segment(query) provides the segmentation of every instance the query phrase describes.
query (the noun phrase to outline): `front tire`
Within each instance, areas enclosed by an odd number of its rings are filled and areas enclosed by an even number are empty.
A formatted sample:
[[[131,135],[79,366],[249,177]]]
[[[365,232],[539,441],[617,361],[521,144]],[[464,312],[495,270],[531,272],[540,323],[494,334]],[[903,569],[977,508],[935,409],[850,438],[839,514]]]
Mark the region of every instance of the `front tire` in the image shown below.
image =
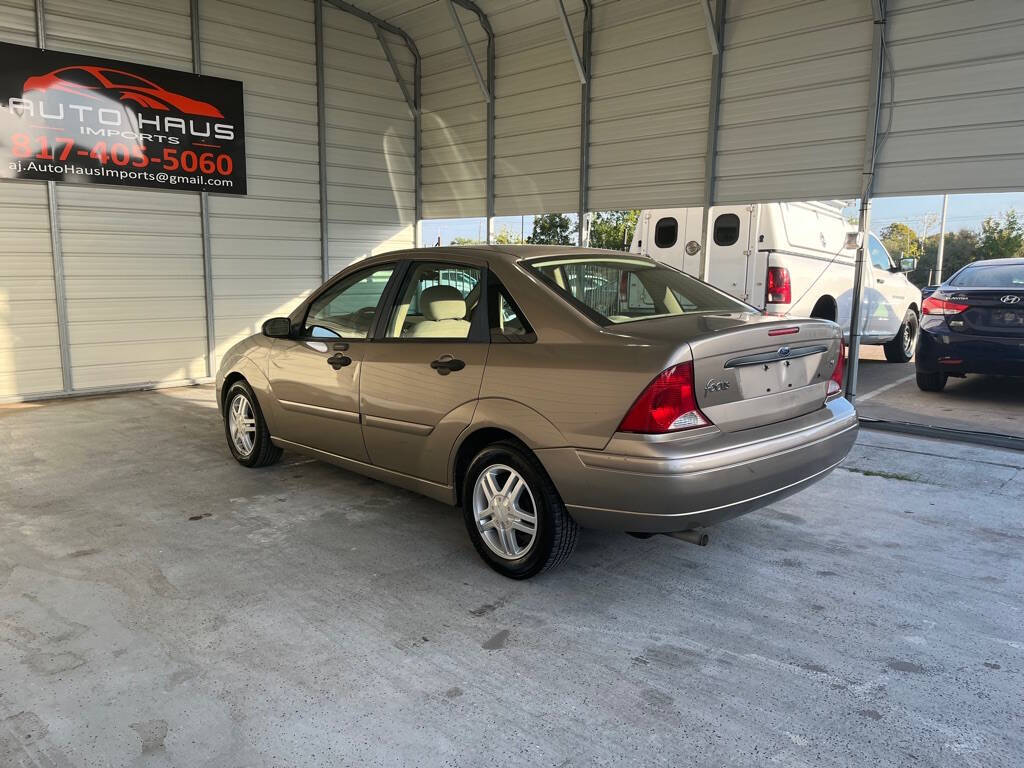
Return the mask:
[[[577,541],[579,527],[567,511],[552,482],[535,456],[516,442],[502,441],[484,448],[472,461],[465,477],[462,496],[465,523],[472,543],[484,561],[497,572],[512,579],[526,579],[559,565],[569,557]]]
[[[895,337],[884,345],[884,353],[888,362],[897,363],[907,363],[912,359],[917,339],[919,328],[919,322],[917,314],[913,309],[909,309]]]
[[[281,458],[283,451],[271,442],[270,433],[254,393],[244,380],[238,380],[230,386],[224,400],[224,413],[225,433],[229,448],[236,461],[247,467],[261,467],[275,463]]]
[[[933,392],[941,392],[944,388],[948,378],[947,374],[940,372],[930,373],[916,372],[916,381],[918,386],[922,391]]]

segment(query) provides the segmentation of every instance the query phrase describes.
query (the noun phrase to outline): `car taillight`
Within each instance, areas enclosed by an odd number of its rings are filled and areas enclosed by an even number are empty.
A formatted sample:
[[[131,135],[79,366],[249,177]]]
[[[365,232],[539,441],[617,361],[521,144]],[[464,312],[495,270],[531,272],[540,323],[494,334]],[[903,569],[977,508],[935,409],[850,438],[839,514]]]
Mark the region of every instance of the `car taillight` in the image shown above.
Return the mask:
[[[846,350],[844,341],[840,338],[840,347],[838,356],[835,367],[828,383],[826,395],[829,397],[838,394],[842,391],[845,363]]]
[[[933,295],[925,299],[922,304],[922,312],[926,315],[954,315],[959,314],[968,309],[969,305],[951,301],[944,298]]]
[[[792,302],[792,296],[791,277],[788,269],[780,267],[769,267],[767,276],[766,303],[771,304],[787,304]]]
[[[692,362],[685,362],[663,371],[649,384],[634,403],[620,424],[617,431],[650,434],[659,434],[705,426],[711,423],[701,412],[696,403]]]

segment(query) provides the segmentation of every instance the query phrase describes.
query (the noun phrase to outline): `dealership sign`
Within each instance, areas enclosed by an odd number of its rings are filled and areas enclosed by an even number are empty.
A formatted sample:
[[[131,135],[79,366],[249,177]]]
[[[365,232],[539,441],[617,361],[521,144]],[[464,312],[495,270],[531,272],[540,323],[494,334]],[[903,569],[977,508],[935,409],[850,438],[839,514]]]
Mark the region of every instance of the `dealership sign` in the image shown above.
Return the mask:
[[[108,184],[236,194],[246,194],[246,178],[242,87],[241,82],[165,69],[10,44],[0,43],[0,178],[53,180],[74,183]]]

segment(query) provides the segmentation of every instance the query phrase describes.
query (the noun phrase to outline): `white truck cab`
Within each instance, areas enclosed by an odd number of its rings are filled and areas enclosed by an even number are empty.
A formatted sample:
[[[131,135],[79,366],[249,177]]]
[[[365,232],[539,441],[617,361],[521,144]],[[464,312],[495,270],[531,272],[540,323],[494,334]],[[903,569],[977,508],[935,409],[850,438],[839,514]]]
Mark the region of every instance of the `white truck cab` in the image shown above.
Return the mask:
[[[658,209],[642,210],[629,251],[648,256],[699,277],[703,251],[707,247],[707,282],[773,315],[830,319],[840,324],[849,339],[856,251],[847,248],[847,234],[854,230],[841,213],[845,203],[837,201],[714,206],[709,213],[707,244],[701,242],[702,208]],[[885,345],[886,358],[893,363],[910,361],[916,340],[922,293],[907,279],[906,270],[914,268],[910,262],[896,265],[876,235],[870,233],[863,294],[862,343]]]

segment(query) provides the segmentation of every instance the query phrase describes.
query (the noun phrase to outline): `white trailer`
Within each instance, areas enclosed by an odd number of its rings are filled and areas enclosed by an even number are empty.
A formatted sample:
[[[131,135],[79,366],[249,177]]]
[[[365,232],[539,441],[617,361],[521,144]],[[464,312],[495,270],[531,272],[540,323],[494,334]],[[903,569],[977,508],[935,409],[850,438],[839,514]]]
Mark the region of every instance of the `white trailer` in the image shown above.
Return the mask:
[[[703,251],[707,249],[706,281],[772,315],[831,319],[841,325],[849,339],[856,251],[848,247],[848,233],[855,231],[842,214],[844,204],[839,201],[714,206],[709,213],[707,243],[701,243],[702,208],[656,209],[642,211],[631,244],[631,252],[644,254],[696,276],[700,274]],[[875,235],[870,233],[863,296],[862,343],[884,345],[887,360],[904,363],[912,357],[917,334],[922,293],[905,276],[916,265],[909,259],[897,265]]]

